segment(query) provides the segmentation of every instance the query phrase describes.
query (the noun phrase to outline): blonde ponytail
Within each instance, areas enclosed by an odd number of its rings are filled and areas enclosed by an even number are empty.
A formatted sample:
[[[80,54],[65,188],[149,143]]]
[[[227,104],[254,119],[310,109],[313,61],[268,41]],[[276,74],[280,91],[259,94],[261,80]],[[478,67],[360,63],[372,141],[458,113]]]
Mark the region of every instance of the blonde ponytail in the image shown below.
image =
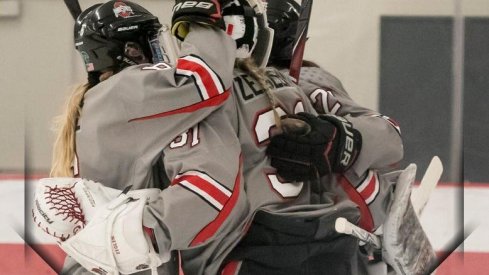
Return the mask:
[[[78,86],[68,100],[63,114],[55,118],[55,129],[57,132],[53,150],[52,163],[50,174],[51,177],[73,177],[73,171],[72,166],[75,159],[75,133],[78,120],[80,116],[81,106],[85,93],[89,90],[89,83]]]
[[[75,134],[78,120],[80,117],[82,103],[86,92],[91,88],[91,84],[87,83],[79,86],[74,90],[71,96],[68,100],[63,114],[55,118],[54,124],[57,134],[53,148],[52,165],[50,173],[50,177],[70,177],[74,176],[73,167],[76,155],[76,143]],[[103,72],[98,77],[100,82],[109,78],[115,73],[111,70]]]
[[[276,98],[273,92],[273,88],[269,82],[266,76],[265,70],[257,66],[253,59],[249,58],[244,59],[238,59],[236,62],[236,67],[246,72],[257,81],[264,90],[270,102],[274,115],[276,125],[280,130],[282,127],[282,123],[279,115],[275,107],[277,107]]]

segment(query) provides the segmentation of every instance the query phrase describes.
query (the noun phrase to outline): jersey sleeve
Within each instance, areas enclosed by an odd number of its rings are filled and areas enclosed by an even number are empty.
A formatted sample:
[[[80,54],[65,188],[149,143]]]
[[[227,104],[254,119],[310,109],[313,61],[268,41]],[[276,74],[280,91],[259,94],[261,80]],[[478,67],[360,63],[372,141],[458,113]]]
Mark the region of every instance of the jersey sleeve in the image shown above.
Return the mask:
[[[361,214],[358,225],[366,230],[373,231],[379,227],[385,219],[387,208],[392,198],[392,181],[385,180],[385,176],[379,171],[390,170],[390,166],[400,161],[403,156],[403,145],[398,124],[393,120],[375,111],[362,106],[352,100],[340,81],[333,75],[319,68],[303,68],[300,85],[308,96],[318,113],[325,114],[332,114],[342,116],[349,120],[362,136],[362,149],[358,158],[350,170],[339,177],[339,184],[350,199],[357,204]]]
[[[403,147],[399,125],[392,119],[368,108],[364,107],[353,101],[344,88],[341,82],[334,76],[321,68],[307,67],[302,69],[301,74],[300,86],[307,95],[318,113],[323,114],[332,114],[344,117],[350,121],[357,130],[359,130],[362,136],[362,149],[359,156],[352,169],[358,177],[364,174],[370,169],[383,168],[395,164],[401,160],[403,156]]]
[[[213,241],[221,239],[225,235],[242,230],[249,210],[245,195],[242,174],[241,148],[233,125],[225,111],[221,109],[198,124],[179,135],[164,149],[164,164],[166,172],[171,181],[171,185],[161,192],[159,200],[148,205],[146,219],[157,225],[156,238],[160,247],[169,250],[184,250],[205,245]]]
[[[186,39],[183,53],[175,67],[165,64],[131,66],[95,86],[85,94],[81,117],[78,122],[76,136],[79,176],[96,180],[114,188],[121,188],[123,182],[131,185],[135,188],[153,187],[149,176],[152,165],[164,147],[170,143],[174,137],[201,121],[228,101],[232,79],[232,74],[235,56],[235,42],[223,31],[207,27],[194,26]]]
[[[116,75],[118,81],[111,81],[112,86],[106,88],[118,96],[123,103],[128,121],[134,121],[169,116],[182,113],[190,113],[203,108],[211,108],[221,105],[229,96],[232,79],[232,74],[235,58],[235,42],[226,34],[222,31],[217,29],[195,25],[183,43],[181,55],[177,60],[175,68],[163,63],[152,65],[132,66]]]

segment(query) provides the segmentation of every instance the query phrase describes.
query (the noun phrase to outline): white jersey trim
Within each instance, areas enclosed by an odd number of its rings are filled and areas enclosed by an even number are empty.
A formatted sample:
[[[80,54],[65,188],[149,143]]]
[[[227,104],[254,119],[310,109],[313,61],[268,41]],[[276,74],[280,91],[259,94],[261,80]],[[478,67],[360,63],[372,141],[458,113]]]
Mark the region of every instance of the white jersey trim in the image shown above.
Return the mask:
[[[224,93],[226,91],[222,82],[218,75],[201,59],[198,57],[190,55],[180,58],[177,65],[176,73],[182,75],[194,78],[202,99],[205,100]]]
[[[379,193],[380,187],[380,183],[378,179],[377,173],[371,170],[370,169],[367,176],[356,188],[357,191],[365,201],[367,205],[371,204],[375,199]]]
[[[214,208],[221,211],[233,193],[223,185],[206,174],[202,172],[196,171],[189,171],[175,177],[175,180],[178,181],[178,184],[190,191],[194,193],[200,197]]]

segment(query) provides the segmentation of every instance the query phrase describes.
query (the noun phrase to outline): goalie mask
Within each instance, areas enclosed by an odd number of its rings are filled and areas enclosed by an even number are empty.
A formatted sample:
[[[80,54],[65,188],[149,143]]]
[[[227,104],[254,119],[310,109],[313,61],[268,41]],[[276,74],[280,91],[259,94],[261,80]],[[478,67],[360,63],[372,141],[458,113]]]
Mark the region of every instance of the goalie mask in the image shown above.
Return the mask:
[[[237,47],[237,58],[245,58],[252,57],[258,66],[263,67],[267,64],[271,49],[273,36],[273,30],[268,27],[265,8],[261,0],[233,0],[223,7],[223,17],[226,27],[226,32],[236,41]]]
[[[268,0],[267,9],[267,17],[269,25],[274,31],[273,45],[270,56],[270,63],[278,65],[284,63],[288,67],[292,56],[300,12],[301,6],[294,0]]]
[[[107,70],[112,70],[117,72],[128,66],[145,63],[157,63],[166,61],[164,53],[158,38],[159,31],[162,26],[159,22],[157,17],[139,5],[129,1],[112,0],[102,4],[97,4],[87,9],[77,16],[74,28],[74,34],[75,46],[77,50],[81,55],[85,65],[86,70],[89,74],[89,79],[92,85],[98,83],[98,76],[103,72]]]

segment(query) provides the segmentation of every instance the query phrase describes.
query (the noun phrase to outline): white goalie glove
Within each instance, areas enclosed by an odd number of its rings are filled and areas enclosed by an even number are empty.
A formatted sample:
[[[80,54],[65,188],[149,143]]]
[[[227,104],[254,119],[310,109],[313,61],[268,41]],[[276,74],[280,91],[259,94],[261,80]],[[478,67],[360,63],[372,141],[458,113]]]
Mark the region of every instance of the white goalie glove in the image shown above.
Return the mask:
[[[106,187],[99,183],[77,178],[44,178],[37,182],[33,209],[32,212],[34,223],[46,233],[54,237],[59,241],[63,241],[75,235],[79,230],[83,229],[89,220],[93,217],[95,212],[102,205],[117,197],[122,191]]]
[[[35,205],[32,211],[34,221],[45,232],[58,239],[60,247],[75,260],[88,270],[97,274],[128,274],[149,269],[154,269],[169,259],[171,253],[163,251],[159,254],[154,235],[146,233],[142,223],[144,207],[148,201],[157,200],[160,189],[147,189],[131,191],[126,194],[118,190],[106,187],[99,183],[83,179],[69,178],[49,178],[40,180],[36,189],[35,200]]]
[[[400,174],[397,182],[393,201],[386,220],[383,225],[382,250],[382,255],[385,261],[395,270],[397,274],[404,275],[404,274],[423,275],[428,274],[436,261],[436,255],[423,229],[411,203],[410,196],[416,173],[416,164],[411,164]]]

